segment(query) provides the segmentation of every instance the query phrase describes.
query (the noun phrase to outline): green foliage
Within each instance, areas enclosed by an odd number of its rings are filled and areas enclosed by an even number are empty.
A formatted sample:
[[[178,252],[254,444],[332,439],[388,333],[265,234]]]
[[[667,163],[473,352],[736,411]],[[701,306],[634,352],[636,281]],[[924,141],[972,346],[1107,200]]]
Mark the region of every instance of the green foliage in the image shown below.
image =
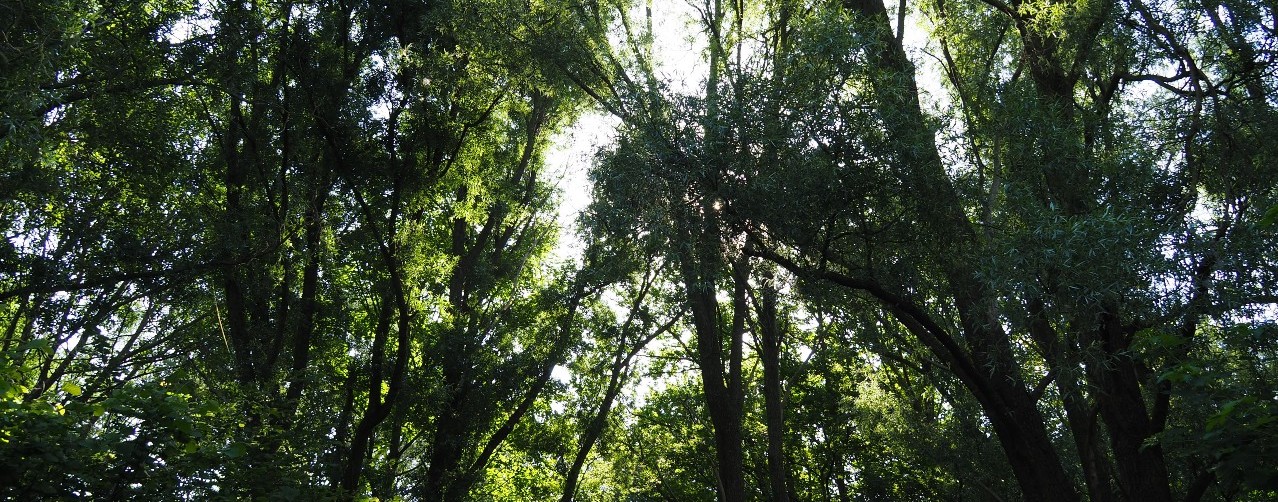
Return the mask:
[[[702,2],[686,24],[704,80],[679,84],[661,59],[660,3],[557,0],[270,2],[21,0],[0,6],[0,476],[0,499],[497,500],[960,500],[1182,498],[1190,500],[1266,500],[1278,493],[1274,291],[1278,288],[1278,188],[1273,5],[1251,1],[930,1],[887,6],[876,2]],[[589,174],[593,201],[580,218],[583,255],[556,263],[558,190],[549,161],[552,142],[593,105],[620,120],[615,141],[600,148]]]
[[[1225,491],[1249,500],[1260,500],[1276,488],[1274,474],[1264,464],[1273,453],[1276,443],[1275,426],[1278,410],[1269,396],[1278,391],[1272,383],[1274,369],[1268,361],[1275,349],[1271,339],[1274,325],[1265,323],[1252,325],[1243,324],[1226,329],[1210,329],[1202,334],[1211,344],[1201,359],[1182,362],[1171,367],[1158,378],[1177,384],[1177,398],[1183,405],[1183,414],[1177,420],[1178,424],[1151,443],[1165,445],[1208,460]],[[1239,347],[1247,347],[1244,353],[1236,352]]]
[[[3,400],[3,421],[0,425],[5,476],[2,483],[7,497],[34,496],[40,498],[136,498],[161,499],[184,493],[211,493],[210,467],[234,458],[233,447],[221,448],[211,436],[213,418],[222,411],[216,403],[198,401],[190,392],[162,382],[126,386],[97,401],[85,402],[80,387],[72,382],[63,383],[63,393],[56,399],[25,402],[11,397]]]

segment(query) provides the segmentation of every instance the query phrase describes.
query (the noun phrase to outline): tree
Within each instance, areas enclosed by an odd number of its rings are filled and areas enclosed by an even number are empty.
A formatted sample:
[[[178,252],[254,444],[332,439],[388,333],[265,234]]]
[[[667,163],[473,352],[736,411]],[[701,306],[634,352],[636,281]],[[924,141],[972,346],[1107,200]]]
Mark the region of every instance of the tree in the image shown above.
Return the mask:
[[[1084,2],[1071,0],[705,1],[686,3],[700,76],[680,87],[663,66],[662,5],[627,1],[451,2],[20,2],[0,8],[0,294],[0,496],[44,499],[97,498],[720,500],[1268,500],[1278,489],[1269,461],[1275,449],[1275,193],[1274,7],[1246,0]],[[594,200],[582,217],[582,256],[556,261],[556,201],[547,148],[592,105],[618,119],[617,140],[599,150],[590,173]]]
[[[554,316],[545,307],[573,297],[571,273],[552,274],[544,257],[553,241],[550,189],[541,168],[546,139],[577,110],[574,90],[523,63],[531,47],[485,36],[489,13],[515,29],[536,11],[507,11],[504,4],[198,3],[114,3],[82,7],[59,4],[20,6],[3,57],[29,50],[41,55],[4,74],[4,176],[15,189],[4,201],[5,242],[3,286],[7,435],[39,421],[50,433],[10,450],[19,465],[46,452],[66,452],[72,459],[110,454],[121,459],[115,484],[54,484],[50,489],[77,496],[173,496],[219,491],[232,496],[293,498],[324,484],[333,498],[407,493],[399,478],[418,462],[431,462],[425,485],[463,495],[483,476],[488,458],[524,417],[573,339],[571,311]],[[34,486],[53,477],[58,468],[21,469],[5,486]],[[183,399],[217,402],[217,408],[174,406]],[[440,430],[437,441],[410,441],[427,430]],[[138,487],[135,480],[154,475],[170,481]],[[136,433],[113,432],[140,420]],[[483,382],[479,393],[458,390]]]
[[[660,193],[673,209],[656,219],[641,200],[623,206],[651,232],[663,225],[695,230],[669,240],[672,254],[706,257],[708,245],[745,241],[744,253],[767,259],[802,277],[821,280],[858,292],[900,323],[982,406],[1027,499],[1077,500],[1076,469],[1090,499],[1167,499],[1177,495],[1201,498],[1213,475],[1198,462],[1184,476],[1172,475],[1157,436],[1167,430],[1176,391],[1158,367],[1191,358],[1197,334],[1210,325],[1231,325],[1253,305],[1269,302],[1259,291],[1228,300],[1217,295],[1267,284],[1271,264],[1251,263],[1260,274],[1224,288],[1219,247],[1244,236],[1273,196],[1267,167],[1230,175],[1222,192],[1200,163],[1206,145],[1219,143],[1203,110],[1228,121],[1235,102],[1264,109],[1271,81],[1253,71],[1269,64],[1252,44],[1264,37],[1257,6],[1190,5],[1176,30],[1143,3],[1109,5],[1061,2],[940,2],[924,4],[952,101],[954,134],[939,136],[920,99],[915,70],[903,44],[903,11],[896,25],[881,2],[849,2],[798,9],[780,3],[751,7],[707,3],[699,9],[710,69],[704,94],[694,97],[673,96],[637,77],[615,79],[631,87],[610,105],[637,133],[616,150],[634,160],[601,166],[626,178],[657,177],[634,193]],[[1158,332],[1174,336],[1182,351],[1150,357],[1131,350]],[[1058,410],[1071,434],[1074,452],[1052,439],[1055,418],[1043,410]],[[1244,146],[1212,166],[1253,165]],[[1143,109],[1166,110],[1166,121],[1150,125],[1138,119]],[[1183,69],[1172,76],[1156,73],[1168,65]],[[1208,31],[1187,28],[1196,22],[1214,27]]]

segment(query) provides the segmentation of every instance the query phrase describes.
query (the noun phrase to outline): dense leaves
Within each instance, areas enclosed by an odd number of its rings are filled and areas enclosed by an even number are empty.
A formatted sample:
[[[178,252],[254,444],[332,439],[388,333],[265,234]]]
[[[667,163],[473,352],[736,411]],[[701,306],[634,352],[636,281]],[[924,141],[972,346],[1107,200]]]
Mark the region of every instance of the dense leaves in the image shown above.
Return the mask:
[[[0,11],[0,434],[0,497],[17,499],[548,500],[1265,500],[1278,496],[1277,263],[1274,217],[1278,201],[1274,8],[1264,2],[973,0],[799,2],[359,1],[19,1]],[[593,156],[589,187],[561,182],[550,152],[602,112],[614,118],[615,136]],[[588,195],[575,235],[560,227],[560,201]]]

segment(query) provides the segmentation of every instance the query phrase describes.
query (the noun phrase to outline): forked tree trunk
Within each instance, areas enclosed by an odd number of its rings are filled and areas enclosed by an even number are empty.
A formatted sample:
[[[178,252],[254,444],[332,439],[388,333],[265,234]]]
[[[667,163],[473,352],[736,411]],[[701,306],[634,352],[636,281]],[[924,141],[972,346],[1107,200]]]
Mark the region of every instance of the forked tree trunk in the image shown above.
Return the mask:
[[[785,429],[783,409],[783,392],[780,371],[780,356],[783,334],[777,311],[777,295],[771,272],[764,272],[761,298],[758,304],[758,318],[762,336],[760,353],[764,376],[765,418],[767,434],[768,453],[767,458],[771,498],[774,502],[789,502],[789,494],[784,447],[784,437]]]

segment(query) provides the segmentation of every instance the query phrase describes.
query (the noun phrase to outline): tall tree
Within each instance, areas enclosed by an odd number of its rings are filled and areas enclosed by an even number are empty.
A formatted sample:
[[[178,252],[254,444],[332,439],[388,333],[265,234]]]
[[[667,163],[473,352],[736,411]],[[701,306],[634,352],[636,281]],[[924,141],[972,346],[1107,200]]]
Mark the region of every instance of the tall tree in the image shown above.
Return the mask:
[[[29,72],[4,71],[4,175],[16,190],[3,203],[5,230],[25,238],[5,242],[3,289],[5,335],[6,405],[32,411],[70,399],[82,403],[67,420],[32,412],[6,414],[6,432],[38,422],[67,431],[66,441],[44,438],[13,450],[20,465],[46,447],[75,452],[71,438],[102,439],[101,449],[132,450],[98,477],[50,484],[53,493],[116,497],[189,493],[212,489],[244,498],[293,497],[322,485],[344,497],[409,493],[400,476],[419,461],[458,480],[451,498],[461,498],[485,473],[487,459],[524,417],[575,336],[570,327],[556,329],[539,311],[563,298],[579,298],[544,259],[553,242],[552,196],[542,165],[547,139],[576,111],[576,92],[525,62],[534,47],[485,35],[494,14],[513,29],[539,13],[502,4],[312,2],[258,3],[110,2],[100,5],[20,4],[2,56],[32,49]],[[218,403],[217,409],[186,417],[162,400],[167,388],[185,398]],[[7,486],[32,486],[57,468],[20,469]],[[148,424],[136,438],[115,431],[137,421]],[[148,472],[166,477],[168,484],[135,485]],[[442,430],[433,441],[407,441],[429,429]],[[431,379],[438,367],[454,378]],[[169,445],[146,453],[146,442]]]
[[[611,106],[643,139],[623,139],[622,149],[636,167],[601,166],[615,173],[639,171],[662,180],[637,190],[664,194],[699,226],[671,211],[664,223],[639,202],[629,207],[646,224],[686,229],[670,248],[683,256],[710,256],[694,229],[713,229],[716,243],[747,239],[746,253],[771,260],[795,274],[836,284],[872,299],[954,375],[980,404],[1026,497],[1038,500],[1075,500],[1081,496],[1073,473],[1079,469],[1090,498],[1166,500],[1176,493],[1201,498],[1202,484],[1178,485],[1157,439],[1174,412],[1173,387],[1156,367],[1189,357],[1198,331],[1268,301],[1261,295],[1222,301],[1216,275],[1224,274],[1216,247],[1240,238],[1268,205],[1243,202],[1273,197],[1268,187],[1230,181],[1227,195],[1216,199],[1200,165],[1203,146],[1219,140],[1205,128],[1204,110],[1242,99],[1258,104],[1272,82],[1252,71],[1269,61],[1253,56],[1244,64],[1224,54],[1261,54],[1246,47],[1264,37],[1257,6],[1189,6],[1211,31],[1169,29],[1159,13],[1140,2],[1120,5],[1061,2],[939,2],[924,4],[954,106],[955,135],[937,135],[936,120],[927,114],[904,41],[904,4],[893,18],[882,2],[866,1],[788,10],[782,2],[728,11],[763,13],[753,22],[726,23],[719,3],[699,8],[709,70],[705,92],[695,97],[675,96],[647,83],[644,63],[635,63],[635,77],[614,79],[624,89]],[[1133,351],[1159,333],[1173,333],[1181,351],[1154,355]],[[1063,450],[1053,436],[1056,409],[1064,416],[1075,451]],[[1167,122],[1144,124],[1136,118],[1143,109],[1166,110]],[[722,48],[747,46],[753,50],[735,63]],[[1220,35],[1223,52],[1192,46]],[[1168,254],[1165,242],[1196,242]],[[1267,179],[1267,168],[1235,179]],[[1184,476],[1211,484],[1207,470]],[[1251,162],[1233,156],[1220,166]],[[1163,64],[1183,69],[1167,76]]]

